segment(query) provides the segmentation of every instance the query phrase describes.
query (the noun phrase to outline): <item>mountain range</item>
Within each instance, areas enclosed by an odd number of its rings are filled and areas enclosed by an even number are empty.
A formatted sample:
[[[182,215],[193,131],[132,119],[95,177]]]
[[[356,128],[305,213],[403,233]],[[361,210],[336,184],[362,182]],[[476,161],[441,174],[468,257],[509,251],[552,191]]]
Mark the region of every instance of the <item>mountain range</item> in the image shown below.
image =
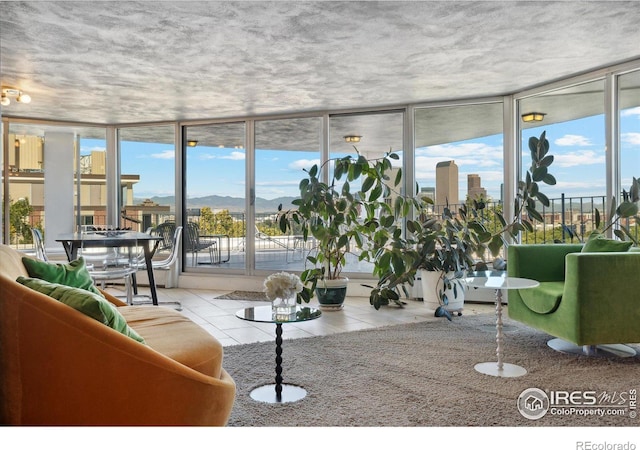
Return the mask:
[[[215,211],[225,209],[232,213],[240,213],[245,211],[245,199],[236,197],[212,195],[209,196],[192,198],[187,199],[187,208],[199,209],[204,207],[208,207]],[[288,209],[294,207],[291,203],[296,197],[280,197],[273,199],[265,199],[260,197],[256,197],[255,202],[255,208],[257,213],[268,213],[276,212],[281,203],[283,209]],[[155,196],[148,199],[160,205],[166,205],[175,206],[175,196]],[[135,198],[133,204],[139,204],[147,199]]]

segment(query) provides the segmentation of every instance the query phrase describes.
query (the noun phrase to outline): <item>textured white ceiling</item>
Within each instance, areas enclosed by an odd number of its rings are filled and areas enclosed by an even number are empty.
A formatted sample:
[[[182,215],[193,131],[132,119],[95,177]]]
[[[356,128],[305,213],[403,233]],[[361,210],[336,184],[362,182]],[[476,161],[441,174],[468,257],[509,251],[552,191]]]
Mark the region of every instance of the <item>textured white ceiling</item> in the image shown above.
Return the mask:
[[[345,109],[500,95],[640,56],[640,3],[633,1],[572,2],[499,1],[316,2],[182,2],[4,2],[0,2],[0,73],[2,85],[23,89],[33,97],[30,105],[13,104],[2,111],[5,116],[114,124]]]

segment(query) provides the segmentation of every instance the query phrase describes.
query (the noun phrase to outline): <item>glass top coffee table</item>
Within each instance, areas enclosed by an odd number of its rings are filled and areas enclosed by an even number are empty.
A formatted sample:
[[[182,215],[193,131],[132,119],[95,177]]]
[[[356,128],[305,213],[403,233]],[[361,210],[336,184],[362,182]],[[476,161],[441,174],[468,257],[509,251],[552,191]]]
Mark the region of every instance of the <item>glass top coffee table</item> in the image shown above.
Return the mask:
[[[276,327],[276,369],[275,384],[268,384],[254,389],[250,394],[251,398],[257,401],[269,403],[277,403],[294,402],[300,400],[306,396],[306,390],[298,386],[282,383],[282,323],[293,323],[307,321],[316,319],[321,316],[321,311],[315,308],[298,306],[297,305],[295,315],[283,316],[274,316],[271,305],[263,306],[245,308],[236,312],[236,316],[241,319],[256,322],[275,323]]]
[[[527,369],[517,365],[503,362],[503,344],[504,340],[502,316],[502,290],[535,288],[540,285],[537,281],[528,279],[504,276],[490,276],[480,276],[468,278],[465,281],[469,287],[495,290],[496,294],[496,324],[497,362],[488,362],[480,363],[475,365],[475,370],[484,374],[500,377],[517,377],[527,374]]]

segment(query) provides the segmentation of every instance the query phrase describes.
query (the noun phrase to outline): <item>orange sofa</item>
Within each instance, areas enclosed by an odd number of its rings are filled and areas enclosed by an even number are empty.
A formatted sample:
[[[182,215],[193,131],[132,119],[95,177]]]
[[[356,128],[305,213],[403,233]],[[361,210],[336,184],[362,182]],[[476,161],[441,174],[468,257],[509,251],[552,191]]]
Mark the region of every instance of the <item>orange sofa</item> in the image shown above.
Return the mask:
[[[130,306],[105,293],[105,297],[116,306],[131,328],[144,338],[145,345],[56,300],[14,281],[20,276],[29,277],[21,259],[23,254],[0,244],[0,423],[16,425],[183,425],[226,426],[235,398],[235,383],[222,366],[223,349],[219,342],[203,329],[173,309],[155,306]]]

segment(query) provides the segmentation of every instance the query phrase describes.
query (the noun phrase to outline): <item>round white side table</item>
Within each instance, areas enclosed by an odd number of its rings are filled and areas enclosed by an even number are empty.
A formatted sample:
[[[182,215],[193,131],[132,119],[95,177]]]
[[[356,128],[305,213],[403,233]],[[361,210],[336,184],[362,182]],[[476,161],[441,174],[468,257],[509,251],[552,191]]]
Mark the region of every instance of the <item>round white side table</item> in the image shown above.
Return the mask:
[[[504,340],[502,314],[502,291],[506,290],[525,289],[539,287],[539,282],[529,279],[503,276],[489,276],[487,277],[477,277],[467,278],[466,282],[469,287],[484,289],[493,289],[496,293],[496,324],[497,362],[488,362],[480,363],[475,365],[475,370],[481,373],[493,376],[504,377],[517,377],[527,374],[527,369],[517,365],[503,362],[503,346]]]

